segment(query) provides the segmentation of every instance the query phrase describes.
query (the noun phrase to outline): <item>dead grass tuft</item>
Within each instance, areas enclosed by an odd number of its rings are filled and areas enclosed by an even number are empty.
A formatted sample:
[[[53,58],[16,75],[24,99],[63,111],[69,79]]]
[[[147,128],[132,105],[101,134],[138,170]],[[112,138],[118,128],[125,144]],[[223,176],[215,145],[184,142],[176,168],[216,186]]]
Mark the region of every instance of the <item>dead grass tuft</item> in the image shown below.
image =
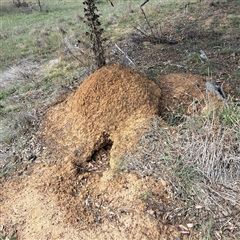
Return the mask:
[[[125,155],[122,160],[121,170],[125,170],[137,173],[143,177],[152,176],[158,179],[163,179],[167,181],[172,185],[173,189],[174,198],[186,202],[183,204],[194,207],[201,206],[209,211],[208,217],[204,214],[206,219],[212,218],[213,220],[211,227],[215,229],[211,234],[217,231],[216,235],[222,234],[220,230],[229,219],[235,230],[240,227],[238,221],[229,218],[239,211],[240,201],[240,155],[239,136],[236,130],[237,125],[239,130],[239,118],[236,118],[235,125],[220,124],[218,117],[209,116],[203,119],[193,118],[187,120],[177,127],[164,127],[159,125],[159,119],[152,119],[151,125],[148,130],[142,137],[136,150]],[[201,226],[206,237],[208,227],[203,224]],[[157,202],[154,196],[152,201]]]
[[[37,123],[38,119],[36,115],[36,110],[34,109],[31,110],[33,111],[23,112],[19,113],[16,117],[14,121],[14,129],[15,129],[19,132],[23,132],[21,133],[26,134],[29,129],[30,128],[34,126]]]
[[[170,169],[175,170],[176,174],[170,177],[186,179],[188,183],[197,183],[202,180],[209,188],[219,184],[228,189],[232,189],[232,198],[226,197],[226,199],[240,205],[240,197],[234,193],[240,191],[240,170],[239,166],[240,156],[239,136],[234,127],[221,125],[217,120],[208,118],[204,121],[197,119],[189,119],[176,128],[168,128],[160,127],[157,120],[152,120],[151,126],[147,132],[142,137],[137,148],[134,152],[126,154],[124,158],[122,167],[131,171],[135,171],[143,177],[150,175],[159,178],[165,177],[168,181],[169,176],[165,173]],[[189,170],[183,175],[187,168]],[[239,126],[239,122],[234,123]],[[182,173],[178,171],[180,169]]]

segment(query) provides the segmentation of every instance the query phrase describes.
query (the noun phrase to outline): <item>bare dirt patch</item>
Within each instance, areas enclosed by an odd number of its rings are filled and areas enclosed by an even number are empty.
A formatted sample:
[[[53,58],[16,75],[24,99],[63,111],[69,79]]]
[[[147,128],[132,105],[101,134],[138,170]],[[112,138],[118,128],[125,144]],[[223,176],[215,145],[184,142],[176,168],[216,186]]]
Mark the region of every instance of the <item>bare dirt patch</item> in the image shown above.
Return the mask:
[[[24,82],[41,69],[43,61],[36,61],[29,59],[22,59],[15,62],[15,63],[6,70],[1,73],[0,74],[0,89],[6,89],[12,87],[16,84],[22,84],[20,83],[24,81]]]
[[[163,192],[167,184],[163,181],[156,181],[152,179],[142,179],[133,174],[120,175],[116,177],[112,171],[106,171],[102,173],[87,173],[78,176],[74,175],[66,175],[65,167],[58,164],[52,165],[46,165],[40,164],[33,169],[32,173],[28,172],[22,179],[15,179],[5,184],[4,188],[5,190],[2,195],[3,207],[1,211],[1,223],[6,233],[12,233],[17,230],[19,239],[155,239],[161,236],[177,236],[180,234],[171,226],[160,226],[158,222],[154,220],[145,212],[146,208],[145,203],[140,199],[150,187],[157,194],[162,194],[162,201],[168,196]]]

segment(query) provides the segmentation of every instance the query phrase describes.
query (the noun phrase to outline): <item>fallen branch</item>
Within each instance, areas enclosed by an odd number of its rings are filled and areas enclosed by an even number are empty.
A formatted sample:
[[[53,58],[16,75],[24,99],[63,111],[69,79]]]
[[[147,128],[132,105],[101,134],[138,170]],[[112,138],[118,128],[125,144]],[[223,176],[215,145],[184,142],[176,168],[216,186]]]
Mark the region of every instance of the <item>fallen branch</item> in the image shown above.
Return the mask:
[[[142,8],[148,1],[149,3],[149,0],[145,0],[140,6]]]

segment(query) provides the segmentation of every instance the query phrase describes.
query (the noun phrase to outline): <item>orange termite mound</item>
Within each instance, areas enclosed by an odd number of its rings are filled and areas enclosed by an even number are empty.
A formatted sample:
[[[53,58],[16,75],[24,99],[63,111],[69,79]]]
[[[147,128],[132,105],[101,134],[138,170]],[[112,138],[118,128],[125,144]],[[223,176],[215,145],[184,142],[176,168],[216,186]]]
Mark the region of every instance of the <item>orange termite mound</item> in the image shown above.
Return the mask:
[[[131,69],[115,65],[101,68],[85,79],[75,93],[69,97],[63,102],[51,108],[47,115],[43,125],[44,138],[48,147],[59,156],[70,157],[77,163],[82,163],[90,160],[103,148],[110,150],[110,164],[112,168],[117,166],[121,157],[124,152],[131,150],[138,140],[141,132],[145,129],[150,118],[159,115],[161,90],[156,84],[145,76]]]

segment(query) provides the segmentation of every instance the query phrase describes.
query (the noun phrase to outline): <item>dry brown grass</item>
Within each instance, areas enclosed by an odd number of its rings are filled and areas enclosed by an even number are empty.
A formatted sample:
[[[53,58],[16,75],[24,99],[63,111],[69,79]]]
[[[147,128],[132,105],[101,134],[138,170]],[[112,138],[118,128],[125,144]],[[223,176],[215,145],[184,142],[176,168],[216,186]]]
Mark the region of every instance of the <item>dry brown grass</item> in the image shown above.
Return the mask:
[[[211,115],[212,116],[197,118],[189,118],[183,123],[176,128],[164,127],[159,126],[158,120],[153,119],[149,131],[142,136],[139,146],[135,152],[127,154],[123,160],[123,166],[130,170],[138,171],[143,177],[149,174],[160,178],[169,166],[173,169],[181,163],[189,168],[193,167],[196,173],[208,182],[208,187],[215,184],[219,184],[224,186],[229,189],[238,190],[239,192],[240,172],[239,164],[240,158],[239,133],[240,122],[238,118],[233,119],[233,125],[229,126],[219,120],[217,116]],[[233,201],[240,204],[239,196],[233,199]],[[239,110],[236,110],[238,115]]]
[[[208,232],[216,237],[226,233],[221,232],[223,228],[230,224],[232,228],[234,236],[239,236],[234,231],[240,227],[239,223],[240,197],[240,160],[239,131],[240,127],[239,114],[239,109],[231,109],[233,123],[226,122],[221,114],[218,116],[210,115],[206,117],[190,118],[180,125],[176,127],[171,127],[161,126],[158,119],[153,119],[148,131],[142,136],[137,149],[133,152],[126,154],[122,160],[122,165],[120,169],[138,173],[143,177],[152,176],[158,179],[162,179],[166,180],[171,184],[176,201],[177,200],[175,208],[182,201],[189,206],[193,206],[187,209],[186,219],[190,218],[190,212],[198,206],[202,208],[207,209],[208,213],[197,217],[204,219],[201,227],[205,237]],[[208,230],[209,226],[205,224],[211,219],[211,226],[214,230]],[[157,201],[153,195],[152,200]]]

